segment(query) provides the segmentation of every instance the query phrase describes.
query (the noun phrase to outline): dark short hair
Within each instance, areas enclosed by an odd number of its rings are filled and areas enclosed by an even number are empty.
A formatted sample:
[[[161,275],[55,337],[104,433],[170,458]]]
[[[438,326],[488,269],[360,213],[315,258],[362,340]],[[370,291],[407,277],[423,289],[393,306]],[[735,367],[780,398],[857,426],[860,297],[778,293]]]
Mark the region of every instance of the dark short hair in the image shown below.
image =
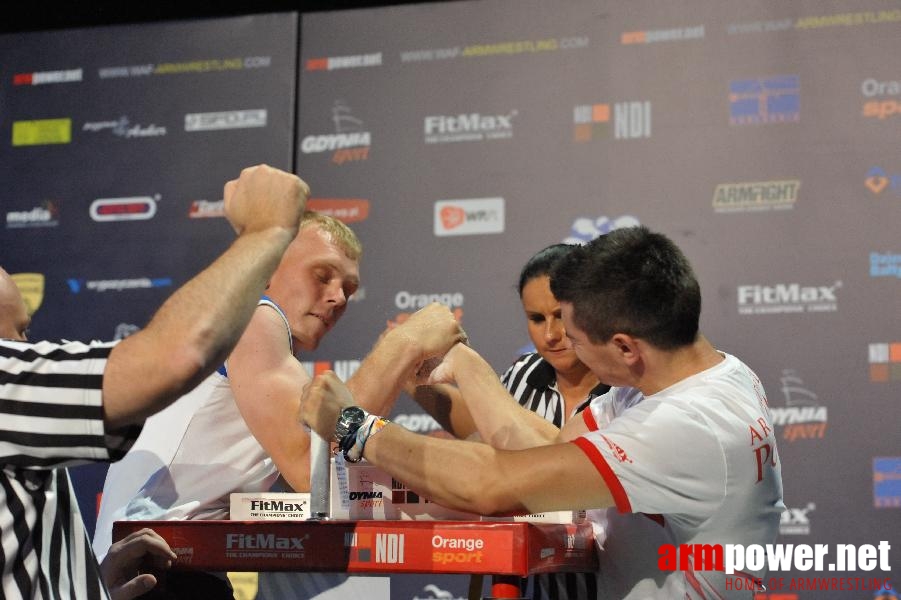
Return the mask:
[[[616,333],[623,333],[645,340],[661,349],[672,349],[692,343],[697,339],[701,306],[700,286],[688,261],[679,248],[667,237],[641,226],[615,230],[571,251],[557,262],[551,274],[551,291],[559,301],[573,304],[573,322],[595,343],[605,343]]]
[[[539,251],[530,258],[522,268],[519,276],[518,289],[519,296],[522,297],[523,290],[526,284],[533,279],[543,276],[549,276],[555,263],[572,249],[574,245],[562,243],[558,243],[546,247]]]

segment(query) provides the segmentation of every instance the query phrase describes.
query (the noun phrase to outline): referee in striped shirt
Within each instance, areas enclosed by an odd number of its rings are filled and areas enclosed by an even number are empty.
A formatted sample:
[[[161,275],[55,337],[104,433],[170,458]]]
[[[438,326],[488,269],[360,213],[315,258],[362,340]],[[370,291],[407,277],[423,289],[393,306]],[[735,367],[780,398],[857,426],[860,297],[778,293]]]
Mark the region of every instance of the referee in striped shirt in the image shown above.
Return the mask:
[[[165,562],[175,557],[163,540],[150,532],[122,540],[101,568],[95,560],[65,467],[88,462],[114,461],[122,457],[137,437],[142,421],[191,389],[224,360],[242,333],[268,280],[295,234],[310,190],[297,176],[262,165],[243,170],[239,178],[225,184],[225,212],[239,238],[213,263],[172,295],[143,330],[118,343],[26,342],[28,319],[23,300],[7,272],[0,271],[0,342],[0,561],[0,597],[6,600],[53,599],[101,599],[128,600],[146,591],[156,583],[151,575],[138,576],[137,565],[147,553]]]
[[[573,247],[561,243],[546,247],[530,258],[521,270],[518,285],[518,291],[527,322],[528,334],[536,350],[519,357],[502,376],[502,384],[520,404],[560,428],[573,416],[589,405],[592,399],[607,392],[611,388],[600,382],[587,366],[579,360],[565,334],[559,303],[550,291],[549,276],[555,263]],[[535,600],[573,600],[597,597],[595,573],[547,573],[533,576],[530,580],[523,579],[521,586],[522,596],[526,596],[531,581],[531,594],[527,596]]]

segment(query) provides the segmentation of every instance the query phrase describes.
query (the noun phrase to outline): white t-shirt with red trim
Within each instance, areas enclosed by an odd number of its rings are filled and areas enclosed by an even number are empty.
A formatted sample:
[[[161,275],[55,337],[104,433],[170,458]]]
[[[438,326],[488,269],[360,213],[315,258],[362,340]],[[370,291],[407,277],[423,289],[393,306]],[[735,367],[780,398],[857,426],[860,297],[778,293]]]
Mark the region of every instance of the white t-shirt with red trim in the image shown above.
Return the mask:
[[[734,356],[723,354],[725,360],[646,398],[635,388],[613,388],[582,413],[590,432],[573,441],[591,459],[611,491],[617,507],[590,512],[600,545],[599,597],[631,600],[752,598],[746,581],[735,581],[740,578],[764,579],[764,571],[750,571],[728,576],[721,571],[699,569],[703,564],[690,564],[688,570],[661,570],[659,562],[661,545],[728,544],[772,544],[775,540],[784,506],[780,463],[763,385],[753,371]]]

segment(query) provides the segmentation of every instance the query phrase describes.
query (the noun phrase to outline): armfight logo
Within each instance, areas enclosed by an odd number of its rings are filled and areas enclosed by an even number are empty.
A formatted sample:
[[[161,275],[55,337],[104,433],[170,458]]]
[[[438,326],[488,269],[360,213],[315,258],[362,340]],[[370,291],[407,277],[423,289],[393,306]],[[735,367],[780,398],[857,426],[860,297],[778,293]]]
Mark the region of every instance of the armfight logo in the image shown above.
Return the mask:
[[[335,133],[329,134],[307,135],[302,139],[300,149],[303,154],[315,154],[331,152],[331,163],[338,165],[342,165],[347,162],[368,161],[371,144],[371,133],[365,129],[363,121],[352,114],[350,107],[342,100],[335,100],[331,110]]]
[[[777,180],[771,181],[718,184],[714,191],[713,204],[714,211],[719,213],[757,212],[792,209],[797,201],[801,180]]]
[[[434,235],[439,237],[469,235],[479,235],[503,233],[505,229],[505,208],[504,197],[486,198],[455,200],[442,200],[434,203]]]

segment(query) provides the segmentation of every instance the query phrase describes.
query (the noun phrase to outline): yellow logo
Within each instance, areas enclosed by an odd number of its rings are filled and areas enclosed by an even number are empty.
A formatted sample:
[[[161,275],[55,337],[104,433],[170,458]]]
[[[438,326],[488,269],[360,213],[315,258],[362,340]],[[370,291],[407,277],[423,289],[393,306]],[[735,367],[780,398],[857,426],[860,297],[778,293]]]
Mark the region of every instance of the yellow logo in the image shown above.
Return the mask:
[[[71,129],[71,119],[67,118],[60,119],[50,119],[26,121],[17,121],[13,123],[12,134],[12,146],[26,146],[56,144],[69,144],[72,138]]]
[[[45,278],[43,274],[39,273],[19,273],[10,275],[12,279],[19,289],[25,303],[29,316],[33,315],[41,305],[44,296]]]

